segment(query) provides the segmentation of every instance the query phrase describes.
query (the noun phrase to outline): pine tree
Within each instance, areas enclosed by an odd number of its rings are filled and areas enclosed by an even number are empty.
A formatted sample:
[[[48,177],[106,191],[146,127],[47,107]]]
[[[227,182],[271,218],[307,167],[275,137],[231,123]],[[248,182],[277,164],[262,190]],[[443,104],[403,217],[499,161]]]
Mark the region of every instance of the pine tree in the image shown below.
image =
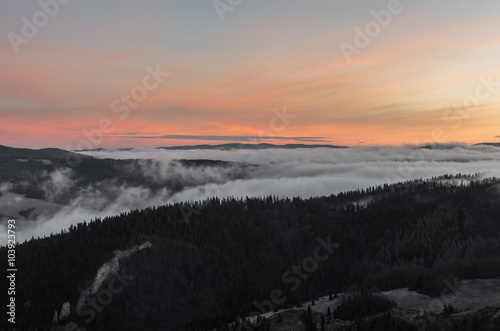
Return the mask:
[[[306,323],[305,323],[309,330],[316,330],[316,326],[314,322],[313,324],[312,310],[310,305],[309,305],[307,310],[307,314]]]

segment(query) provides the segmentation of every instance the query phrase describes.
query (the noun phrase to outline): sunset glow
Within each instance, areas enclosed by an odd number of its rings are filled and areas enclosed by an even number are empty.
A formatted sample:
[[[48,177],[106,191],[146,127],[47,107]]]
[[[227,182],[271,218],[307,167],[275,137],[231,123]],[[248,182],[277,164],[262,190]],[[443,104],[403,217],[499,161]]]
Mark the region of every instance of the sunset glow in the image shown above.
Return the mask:
[[[116,1],[99,1],[58,3],[57,11],[32,37],[26,38],[26,19],[33,24],[36,13],[45,10],[36,2],[4,4],[0,17],[2,31],[0,73],[0,144],[21,147],[58,147],[67,149],[129,147],[151,147],[194,144],[214,144],[234,142],[317,143],[353,146],[364,145],[393,145],[456,141],[469,143],[500,142],[500,24],[500,2],[484,1],[481,5],[465,0],[429,1],[373,1],[354,4],[348,0],[316,3],[294,0],[280,0],[269,3],[246,1],[224,12],[218,12],[211,1]],[[356,47],[357,51],[346,56],[342,43]],[[380,16],[381,11],[390,12],[391,5],[396,8],[390,18]]]

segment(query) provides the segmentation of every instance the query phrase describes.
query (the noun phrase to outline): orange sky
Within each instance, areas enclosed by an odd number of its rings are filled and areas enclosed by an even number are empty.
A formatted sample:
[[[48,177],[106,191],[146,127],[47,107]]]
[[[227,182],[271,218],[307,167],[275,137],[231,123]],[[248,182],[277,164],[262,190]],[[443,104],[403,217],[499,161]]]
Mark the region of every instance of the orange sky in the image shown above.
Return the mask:
[[[328,143],[340,145],[394,145],[435,141],[500,142],[500,70],[499,5],[493,2],[477,5],[444,2],[439,4],[401,2],[401,12],[392,15],[391,21],[349,60],[342,54],[342,42],[355,46],[356,27],[365,28],[367,23],[374,22],[371,12],[387,10],[387,1],[376,1],[363,5],[346,2],[304,7],[304,3],[277,1],[263,11],[262,5],[248,2],[225,14],[223,22],[211,4],[182,4],[178,1],[167,1],[161,5],[149,1],[139,4],[125,3],[120,13],[96,3],[94,11],[75,3],[68,4],[31,38],[16,48],[8,37],[0,42],[0,113],[1,117],[0,144],[22,147],[58,147],[71,149],[109,147],[148,147],[226,142]],[[3,35],[16,34],[22,37],[23,17],[31,17],[41,8],[34,4],[11,4],[0,16]],[[151,72],[156,70],[163,73],[155,77]]]

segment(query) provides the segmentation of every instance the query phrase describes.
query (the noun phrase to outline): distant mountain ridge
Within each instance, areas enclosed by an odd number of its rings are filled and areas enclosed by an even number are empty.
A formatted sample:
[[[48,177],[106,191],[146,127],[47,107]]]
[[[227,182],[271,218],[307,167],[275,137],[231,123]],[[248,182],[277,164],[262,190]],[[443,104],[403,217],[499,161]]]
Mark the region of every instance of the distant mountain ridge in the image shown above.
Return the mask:
[[[222,144],[212,145],[208,144],[175,146],[158,147],[155,149],[170,150],[254,150],[277,149],[289,149],[310,148],[308,149],[317,148],[323,148],[338,149],[351,148],[348,146],[341,146],[326,144],[290,144],[280,145],[265,143],[256,144],[236,143],[228,143],[226,144]],[[94,149],[88,149],[76,150],[73,152],[101,152],[113,150],[124,151],[130,151],[134,148],[120,148],[114,149],[96,148]]]
[[[0,157],[4,158],[6,157],[10,158],[25,159],[42,159],[46,160],[63,159],[67,157],[68,155],[72,156],[76,156],[77,154],[62,149],[54,148],[35,149],[21,148],[10,147],[2,145],[0,145]]]
[[[256,144],[234,143],[210,145],[209,144],[159,147],[155,149],[172,150],[231,150],[235,149],[246,150],[285,149],[293,149],[306,148],[313,149],[318,148],[341,149],[352,148],[348,146],[342,146],[327,144],[291,144],[279,145],[266,143]],[[74,153],[87,152],[101,152],[113,150],[124,151],[130,151],[135,148],[120,148],[112,149],[102,148],[75,150],[69,151],[61,149],[55,148],[31,149],[27,148],[17,148],[0,145],[0,157],[7,157],[23,159],[58,159],[65,158],[69,155],[74,155]],[[490,143],[487,142],[470,145],[471,146],[478,146],[483,145],[496,147],[500,147],[500,143]],[[432,149],[433,145],[425,145],[418,148],[428,148]],[[450,146],[451,149],[457,146]]]
[[[478,144],[474,144],[473,146],[485,145],[497,147],[500,147],[500,143],[480,143]]]
[[[349,146],[342,146],[327,144],[289,144],[281,145],[265,143],[256,144],[236,143],[229,143],[227,144],[222,144],[212,145],[208,144],[175,146],[158,147],[155,149],[170,150],[222,150],[226,151],[233,150],[255,150],[278,149],[297,149],[301,148],[312,149],[320,148],[341,149],[352,148]],[[103,152],[113,149],[99,148],[94,149],[90,149],[74,151],[75,152]],[[483,145],[496,147],[500,147],[500,143],[489,143],[481,143],[469,145],[470,146],[479,146]],[[436,147],[432,144],[417,147],[423,149],[433,149]],[[442,149],[444,145],[448,149],[452,149],[458,147],[457,145],[440,144]],[[133,148],[118,148],[119,151],[128,151],[133,150]]]

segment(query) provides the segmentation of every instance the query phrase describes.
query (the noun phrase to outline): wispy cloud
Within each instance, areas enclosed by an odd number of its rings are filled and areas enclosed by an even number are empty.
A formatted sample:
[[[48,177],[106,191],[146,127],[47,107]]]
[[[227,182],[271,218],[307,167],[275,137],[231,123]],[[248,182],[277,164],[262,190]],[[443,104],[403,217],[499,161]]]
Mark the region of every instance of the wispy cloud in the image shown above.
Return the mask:
[[[152,136],[123,135],[122,137],[128,138],[143,139],[156,139],[179,140],[191,140],[214,141],[251,141],[274,140],[288,140],[306,142],[330,142],[322,137],[294,137],[274,136],[270,137],[252,136],[234,136],[212,135],[174,135]]]
[[[325,2],[314,6],[302,1],[276,0],[271,4],[247,3],[222,24],[209,1],[202,5],[189,2],[158,1],[148,7],[136,2],[110,1],[124,13],[110,18],[104,14],[113,6],[96,2],[90,7],[83,2],[74,3],[61,11],[60,19],[55,20],[18,54],[14,53],[7,37],[0,43],[0,112],[3,126],[12,132],[0,133],[2,143],[35,147],[77,145],[85,136],[81,133],[96,130],[104,117],[112,120],[118,132],[138,132],[135,142],[132,136],[106,135],[105,147],[141,146],[151,147],[166,139],[175,144],[194,139],[161,137],[164,133],[208,135],[241,135],[240,141],[258,135],[262,128],[269,128],[270,110],[286,103],[298,118],[280,134],[297,141],[356,140],[377,139],[378,143],[391,145],[428,139],[435,129],[442,129],[447,135],[445,141],[464,140],[474,144],[498,136],[500,92],[480,103],[479,110],[464,120],[461,130],[452,130],[442,117],[462,116],[460,108],[447,116],[442,115],[474,92],[478,77],[492,75],[494,84],[500,80],[500,69],[497,58],[500,53],[496,25],[500,14],[500,2],[461,3],[422,1],[404,4],[405,9],[348,65],[338,45],[342,42],[354,40],[354,27],[369,27],[370,12],[384,10],[385,4],[367,1]],[[144,66],[161,62],[171,73],[168,82],[150,92],[126,121],[120,121],[110,105],[117,98],[127,100],[131,91],[144,77]],[[22,33],[22,16],[34,17],[31,2],[16,1],[0,11],[1,31]],[[80,135],[69,134],[61,128],[69,126]],[[294,35],[293,42],[283,36]],[[130,27],[129,21],[141,22]]]

